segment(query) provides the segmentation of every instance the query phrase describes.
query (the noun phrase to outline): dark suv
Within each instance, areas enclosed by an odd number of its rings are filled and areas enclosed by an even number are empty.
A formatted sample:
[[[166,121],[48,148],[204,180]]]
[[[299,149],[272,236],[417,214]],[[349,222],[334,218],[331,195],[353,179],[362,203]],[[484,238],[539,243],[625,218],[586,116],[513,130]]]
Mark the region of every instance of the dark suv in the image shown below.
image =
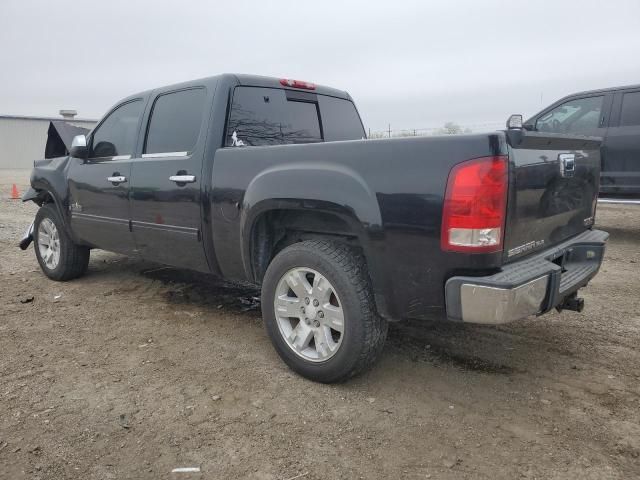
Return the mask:
[[[576,93],[561,99],[534,116],[525,123],[525,128],[542,132],[596,136],[603,137],[600,194],[640,194],[640,85],[635,85]]]

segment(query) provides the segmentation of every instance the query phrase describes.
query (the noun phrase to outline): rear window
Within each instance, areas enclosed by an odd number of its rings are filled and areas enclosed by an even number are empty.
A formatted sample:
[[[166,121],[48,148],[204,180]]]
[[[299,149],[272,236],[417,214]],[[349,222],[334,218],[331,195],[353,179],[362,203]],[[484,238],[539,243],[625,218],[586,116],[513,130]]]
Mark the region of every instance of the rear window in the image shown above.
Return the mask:
[[[325,141],[335,141],[361,139],[365,137],[365,133],[361,121],[354,104],[348,100],[322,95],[318,95],[320,109],[322,120],[324,136]]]
[[[622,107],[620,121],[620,126],[631,126],[640,125],[640,92],[630,92],[623,95]]]
[[[183,152],[191,152],[195,146],[200,132],[206,91],[202,88],[186,90],[161,95],[156,100],[151,114],[144,153],[149,154]]]
[[[259,146],[321,142],[322,138],[318,113],[317,102],[288,99],[284,90],[280,89],[252,87],[235,87],[227,129],[225,146]]]

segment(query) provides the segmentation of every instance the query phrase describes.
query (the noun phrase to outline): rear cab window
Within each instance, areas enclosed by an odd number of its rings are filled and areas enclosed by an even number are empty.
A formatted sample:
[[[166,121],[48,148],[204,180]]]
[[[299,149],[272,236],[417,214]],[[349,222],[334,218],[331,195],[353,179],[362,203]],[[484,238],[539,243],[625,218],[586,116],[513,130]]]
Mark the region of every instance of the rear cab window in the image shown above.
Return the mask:
[[[319,94],[274,88],[242,86],[238,86],[234,90],[226,131],[225,146],[231,147],[299,144],[351,139],[359,139],[364,137],[364,130],[354,105],[350,101]]]
[[[335,141],[360,139],[365,138],[365,132],[359,115],[354,104],[349,100],[323,95],[318,95],[323,127],[325,141]]]
[[[299,100],[289,100],[284,89],[239,86],[235,88],[226,134],[225,146],[259,146],[322,142],[317,103],[311,100],[314,96],[309,96],[309,101]]]
[[[202,88],[191,89],[172,92],[160,95],[155,101],[151,112],[143,154],[143,157],[156,156],[185,156],[193,150],[197,142],[200,133],[205,103],[206,90]]]

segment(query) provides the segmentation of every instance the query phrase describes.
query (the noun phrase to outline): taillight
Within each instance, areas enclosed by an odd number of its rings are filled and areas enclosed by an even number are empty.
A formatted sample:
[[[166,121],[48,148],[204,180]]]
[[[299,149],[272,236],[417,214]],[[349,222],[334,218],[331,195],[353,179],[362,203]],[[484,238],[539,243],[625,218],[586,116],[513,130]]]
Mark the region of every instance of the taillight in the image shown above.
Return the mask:
[[[287,79],[280,79],[280,84],[284,86],[295,88],[311,90],[315,90],[316,88],[315,84],[299,80]]]
[[[448,251],[471,252],[493,252],[502,250],[508,183],[508,160],[506,156],[493,156],[474,159],[456,165],[450,173],[444,199],[441,239],[441,248]]]

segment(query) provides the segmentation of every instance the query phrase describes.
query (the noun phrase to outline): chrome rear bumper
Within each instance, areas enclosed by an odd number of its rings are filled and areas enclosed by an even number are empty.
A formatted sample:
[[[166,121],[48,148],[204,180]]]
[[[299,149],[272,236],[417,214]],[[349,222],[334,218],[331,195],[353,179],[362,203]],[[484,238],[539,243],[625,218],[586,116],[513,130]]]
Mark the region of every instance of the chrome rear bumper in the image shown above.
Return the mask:
[[[587,284],[599,270],[604,254],[604,248],[609,233],[597,230],[591,230],[566,241],[553,248],[544,251],[520,261],[505,265],[500,272],[490,276],[480,277],[452,277],[446,282],[445,289],[447,316],[450,320],[484,324],[501,324],[535,315],[540,315],[563,303],[565,299]]]
[[[463,283],[460,288],[462,315],[463,321],[471,323],[499,324],[506,323],[515,319],[527,317],[539,313],[546,294],[549,280],[547,276],[543,276],[511,289],[507,288],[499,288],[483,285],[478,285],[471,283]]]

